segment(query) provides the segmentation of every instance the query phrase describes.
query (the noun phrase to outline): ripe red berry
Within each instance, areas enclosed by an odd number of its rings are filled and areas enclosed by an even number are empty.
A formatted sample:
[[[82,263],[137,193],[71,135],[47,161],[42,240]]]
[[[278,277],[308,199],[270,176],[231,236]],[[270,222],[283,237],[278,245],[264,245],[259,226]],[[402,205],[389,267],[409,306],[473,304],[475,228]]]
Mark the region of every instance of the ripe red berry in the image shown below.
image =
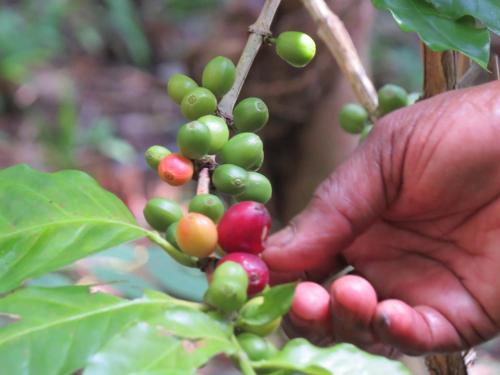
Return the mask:
[[[227,261],[232,261],[241,265],[247,273],[249,279],[249,283],[247,292],[249,296],[256,294],[262,291],[269,282],[269,269],[263,260],[259,257],[255,255],[247,253],[235,252],[226,255],[220,259],[217,265],[218,266]]]
[[[219,244],[225,252],[229,253],[240,252],[259,254],[264,250],[264,243],[268,236],[271,225],[271,216],[263,204],[251,201],[245,201],[234,205],[228,209],[220,221],[218,226]]]
[[[158,173],[161,179],[169,184],[173,186],[178,186],[182,185],[191,180],[193,175],[194,169],[192,161],[179,154],[174,153],[167,156],[163,158],[160,162],[158,166]]]

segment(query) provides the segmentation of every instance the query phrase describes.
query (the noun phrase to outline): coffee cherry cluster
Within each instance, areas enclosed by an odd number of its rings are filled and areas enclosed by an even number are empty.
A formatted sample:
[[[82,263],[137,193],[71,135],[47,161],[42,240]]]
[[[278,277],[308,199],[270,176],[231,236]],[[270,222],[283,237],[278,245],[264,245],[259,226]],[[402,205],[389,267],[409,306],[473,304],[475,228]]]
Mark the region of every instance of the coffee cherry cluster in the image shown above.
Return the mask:
[[[217,101],[231,89],[235,79],[235,65],[227,57],[219,56],[208,62],[203,71],[201,88],[192,78],[182,74],[175,74],[168,81],[167,90],[170,97],[181,106],[181,111],[190,121],[181,126],[177,135],[178,152],[173,153],[165,147],[156,145],[149,148],[144,155],[148,165],[156,171],[161,179],[172,186],[181,186],[196,177],[202,168],[206,168],[210,174],[212,193],[199,194],[192,198],[188,207],[189,213],[184,216],[180,207],[176,202],[162,198],[151,199],[143,211],[147,221],[154,229],[164,233],[167,241],[179,250],[192,257],[203,258],[209,257],[217,250],[228,254],[219,261],[221,265],[229,260],[241,264],[247,277],[243,302],[248,296],[261,292],[270,280],[267,267],[258,255],[263,251],[265,241],[270,230],[271,218],[264,205],[272,196],[271,182],[263,175],[257,172],[264,160],[263,142],[255,132],[261,130],[269,121],[269,111],[263,100],[255,97],[246,98],[235,106],[230,130],[227,119],[217,114]],[[225,206],[221,196],[232,200],[236,203],[225,213]],[[207,301],[215,300],[210,291],[207,295]],[[242,295],[235,292],[235,298]]]
[[[253,314],[265,299],[259,294],[269,285],[269,269],[260,257],[271,226],[271,216],[264,205],[272,196],[271,182],[259,171],[264,159],[263,142],[256,133],[267,125],[269,118],[269,111],[265,101],[256,97],[248,97],[237,103],[229,119],[217,111],[218,100],[231,90],[236,78],[236,68],[231,60],[222,56],[216,56],[203,69],[201,86],[193,79],[183,74],[175,74],[168,81],[167,89],[169,97],[180,105],[181,112],[189,121],[180,127],[176,139],[179,152],[173,152],[162,146],[156,145],[149,148],[144,155],[148,165],[157,172],[161,179],[172,186],[181,186],[194,179],[209,179],[203,191],[191,199],[188,206],[189,213],[184,215],[180,206],[174,201],[163,198],[152,198],[144,208],[145,219],[155,229],[164,234],[167,241],[180,252],[199,259],[198,265],[205,264],[210,285],[203,299],[206,304],[224,314],[231,316],[238,311],[240,317]],[[288,31],[268,40],[274,44],[279,56],[294,67],[303,67],[311,61],[315,54],[316,48],[313,40],[302,32]],[[264,349],[270,351],[271,345],[259,336],[266,336],[280,325],[281,317],[263,325],[248,324],[248,319],[235,320],[235,327],[243,333],[238,339],[243,348],[252,352],[251,358],[255,360],[262,359]],[[224,201],[229,201],[234,204],[226,210]],[[222,256],[219,260],[214,254]]]
[[[339,118],[340,126],[347,132],[353,134],[360,134],[360,142],[363,142],[373,128],[373,124],[369,120],[369,115],[366,109],[358,103],[349,103],[343,106],[339,114]],[[419,98],[419,94],[414,93],[410,94],[403,88],[393,84],[387,84],[380,89],[377,94],[379,103],[377,115],[381,117],[400,108],[413,104]]]

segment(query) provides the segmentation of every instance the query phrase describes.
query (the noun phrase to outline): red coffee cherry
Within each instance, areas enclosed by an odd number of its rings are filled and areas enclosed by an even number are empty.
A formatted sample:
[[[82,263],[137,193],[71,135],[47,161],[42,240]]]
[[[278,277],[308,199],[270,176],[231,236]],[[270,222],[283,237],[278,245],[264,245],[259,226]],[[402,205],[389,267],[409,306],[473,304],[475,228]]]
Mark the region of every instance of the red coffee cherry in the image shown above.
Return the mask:
[[[248,274],[249,282],[247,293],[250,296],[254,295],[262,291],[269,282],[269,269],[263,260],[259,257],[255,255],[247,253],[235,252],[226,255],[218,261],[217,267],[225,262],[230,261],[236,262],[242,266]]]
[[[194,172],[194,169],[192,161],[179,154],[174,153],[167,156],[161,160],[158,166],[158,173],[161,179],[169,184],[173,186],[179,186],[184,184],[191,180]]]
[[[245,201],[234,205],[228,209],[220,221],[218,226],[219,244],[225,252],[229,253],[240,252],[259,254],[264,250],[264,243],[268,236],[271,225],[271,216],[263,204],[251,201]]]

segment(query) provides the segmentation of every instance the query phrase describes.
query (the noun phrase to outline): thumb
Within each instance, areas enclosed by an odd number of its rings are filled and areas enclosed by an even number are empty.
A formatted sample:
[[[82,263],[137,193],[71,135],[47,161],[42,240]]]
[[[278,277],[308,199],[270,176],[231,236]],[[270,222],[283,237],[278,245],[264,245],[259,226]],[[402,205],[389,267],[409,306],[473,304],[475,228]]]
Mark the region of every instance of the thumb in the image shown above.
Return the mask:
[[[377,141],[380,137],[376,134],[372,134],[364,144],[325,181],[320,185],[306,209],[294,218],[289,225],[269,238],[263,256],[266,262],[272,270],[284,272],[314,270],[332,266],[340,251],[348,245],[380,216],[386,206],[387,201],[386,180],[384,173],[382,143]],[[392,158],[390,150],[385,150],[384,154]]]

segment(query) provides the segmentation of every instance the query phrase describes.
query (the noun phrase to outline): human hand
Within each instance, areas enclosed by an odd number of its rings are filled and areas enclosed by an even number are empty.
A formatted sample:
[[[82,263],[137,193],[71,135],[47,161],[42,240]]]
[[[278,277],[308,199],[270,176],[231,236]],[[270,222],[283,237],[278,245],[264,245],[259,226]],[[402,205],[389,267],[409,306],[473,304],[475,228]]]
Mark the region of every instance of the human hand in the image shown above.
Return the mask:
[[[481,86],[444,94],[395,112],[380,120],[366,142],[320,186],[306,210],[293,219],[290,225],[269,239],[264,258],[272,270],[293,275],[302,272],[317,278],[333,273],[346,263],[352,265],[359,276],[349,275],[337,279],[330,287],[332,326],[330,333],[335,340],[351,342],[369,350],[394,349],[410,354],[464,349],[491,338],[500,330],[500,81]],[[302,330],[319,326],[316,322],[301,321]],[[319,322],[320,330],[324,331],[329,324]],[[296,299],[307,298],[296,294]]]

